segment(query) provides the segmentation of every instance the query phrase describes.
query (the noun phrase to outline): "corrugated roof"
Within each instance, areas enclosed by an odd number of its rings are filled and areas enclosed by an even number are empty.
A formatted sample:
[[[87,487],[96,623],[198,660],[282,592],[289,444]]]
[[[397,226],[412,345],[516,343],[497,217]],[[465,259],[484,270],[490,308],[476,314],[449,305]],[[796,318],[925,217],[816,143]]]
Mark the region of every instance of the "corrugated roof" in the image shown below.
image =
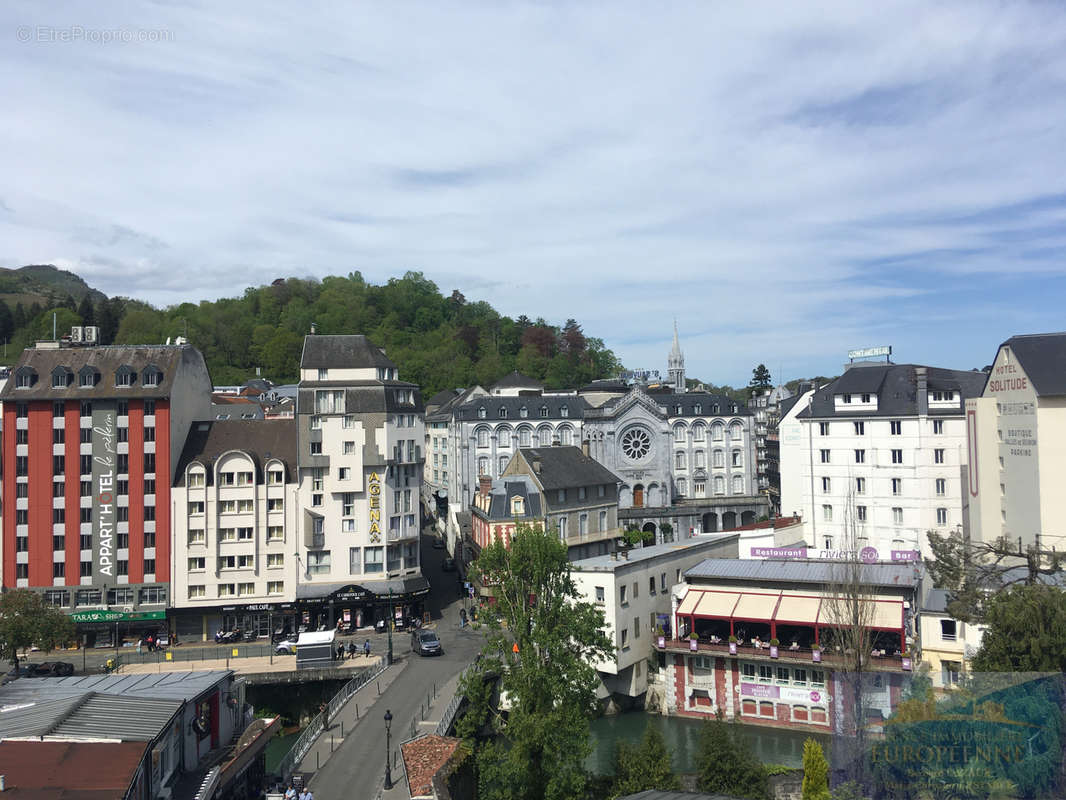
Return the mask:
[[[383,350],[363,335],[305,335],[301,361],[301,369],[337,368],[344,369],[357,369],[375,367],[396,367],[395,363],[387,358]]]
[[[192,700],[212,688],[220,681],[233,674],[231,670],[209,670],[122,675],[92,675],[50,679],[36,683],[55,684],[57,689],[128,695],[157,699]],[[5,701],[7,690],[24,682],[17,681],[0,690],[0,702]]]
[[[16,738],[46,735],[59,720],[64,718],[80,705],[87,697],[87,693],[77,693],[69,696],[51,699],[38,702],[12,703],[5,701],[4,707],[0,708],[0,738]]]
[[[687,579],[712,579],[732,581],[762,581],[825,585],[839,580],[841,562],[795,559],[773,560],[719,559],[707,559],[684,573]],[[860,564],[863,583],[870,586],[912,588],[918,583],[915,568],[909,564]]]
[[[150,741],[156,738],[168,725],[183,704],[176,700],[165,700],[106,694],[90,693],[82,704],[63,720],[58,721],[48,736],[75,739],[118,739],[124,741]]]

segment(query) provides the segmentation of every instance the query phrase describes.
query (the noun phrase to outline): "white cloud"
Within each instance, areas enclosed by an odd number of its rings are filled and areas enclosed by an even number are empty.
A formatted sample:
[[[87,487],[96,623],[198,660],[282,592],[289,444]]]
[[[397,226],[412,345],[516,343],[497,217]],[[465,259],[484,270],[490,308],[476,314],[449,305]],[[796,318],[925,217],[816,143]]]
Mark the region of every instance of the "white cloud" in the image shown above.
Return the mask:
[[[184,6],[4,6],[0,26],[12,39],[0,51],[0,88],[14,112],[0,133],[0,258],[6,266],[49,261],[69,266],[108,293],[128,293],[160,303],[233,294],[283,275],[362,272],[372,281],[420,268],[447,293],[455,287],[512,315],[579,320],[631,365],[663,369],[674,316],[679,320],[690,373],[717,382],[744,383],[759,360],[788,376],[837,370],[848,347],[893,342],[901,359],[965,367],[987,362],[997,341],[1055,319],[1063,284],[1066,180],[1060,145],[1066,110],[1059,101],[1066,64],[1066,11],[1054,4],[928,3],[862,4],[841,2],[813,10],[800,4],[676,4],[651,11],[645,4],[397,4],[323,8],[195,3]],[[147,43],[15,42],[18,26],[43,26],[168,31],[170,41]],[[1005,274],[1024,284],[1027,308],[977,320],[967,309],[995,309]]]

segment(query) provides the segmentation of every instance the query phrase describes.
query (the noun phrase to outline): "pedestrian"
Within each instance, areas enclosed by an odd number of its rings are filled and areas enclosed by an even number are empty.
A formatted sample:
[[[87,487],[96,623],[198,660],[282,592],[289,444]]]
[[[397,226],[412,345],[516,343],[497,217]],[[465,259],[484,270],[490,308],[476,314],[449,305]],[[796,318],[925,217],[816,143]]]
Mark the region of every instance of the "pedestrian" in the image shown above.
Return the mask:
[[[337,648],[337,660],[343,660],[344,656],[344,648],[343,644],[339,644]]]
[[[371,654],[371,643],[368,638],[365,642],[363,650],[364,650],[364,656],[369,658]]]
[[[348,658],[353,659],[356,655],[357,651],[357,647],[353,641],[348,642]]]
[[[289,786],[286,790],[284,794],[284,800],[297,800],[297,791],[294,784],[290,782]]]

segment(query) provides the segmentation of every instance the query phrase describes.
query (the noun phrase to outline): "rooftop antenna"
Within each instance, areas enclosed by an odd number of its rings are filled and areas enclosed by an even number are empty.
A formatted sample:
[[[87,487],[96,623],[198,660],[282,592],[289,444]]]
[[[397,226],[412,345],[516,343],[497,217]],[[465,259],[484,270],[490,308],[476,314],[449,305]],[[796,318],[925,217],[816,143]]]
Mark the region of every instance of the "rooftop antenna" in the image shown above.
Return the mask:
[[[57,325],[57,312],[53,311],[53,341],[57,340],[56,323]]]

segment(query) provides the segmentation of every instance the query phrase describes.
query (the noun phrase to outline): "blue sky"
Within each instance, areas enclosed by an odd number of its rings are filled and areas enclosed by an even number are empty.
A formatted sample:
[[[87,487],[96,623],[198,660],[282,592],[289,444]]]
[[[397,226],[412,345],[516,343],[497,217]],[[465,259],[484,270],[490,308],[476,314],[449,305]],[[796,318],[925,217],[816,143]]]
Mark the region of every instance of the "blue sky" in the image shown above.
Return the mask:
[[[891,343],[897,360],[968,369],[991,362],[997,344],[1013,334],[1063,329],[1066,266],[1066,5],[967,2],[773,4],[497,3],[262,4],[4,3],[0,11],[0,91],[9,108],[0,136],[0,266],[55,262],[102,289],[162,304],[232,295],[280,276],[342,274],[357,269],[375,283],[412,269],[514,317],[576,318],[631,366],[663,369],[676,316],[690,374],[717,383],[745,384],[759,361],[781,379],[838,372],[848,349]]]

